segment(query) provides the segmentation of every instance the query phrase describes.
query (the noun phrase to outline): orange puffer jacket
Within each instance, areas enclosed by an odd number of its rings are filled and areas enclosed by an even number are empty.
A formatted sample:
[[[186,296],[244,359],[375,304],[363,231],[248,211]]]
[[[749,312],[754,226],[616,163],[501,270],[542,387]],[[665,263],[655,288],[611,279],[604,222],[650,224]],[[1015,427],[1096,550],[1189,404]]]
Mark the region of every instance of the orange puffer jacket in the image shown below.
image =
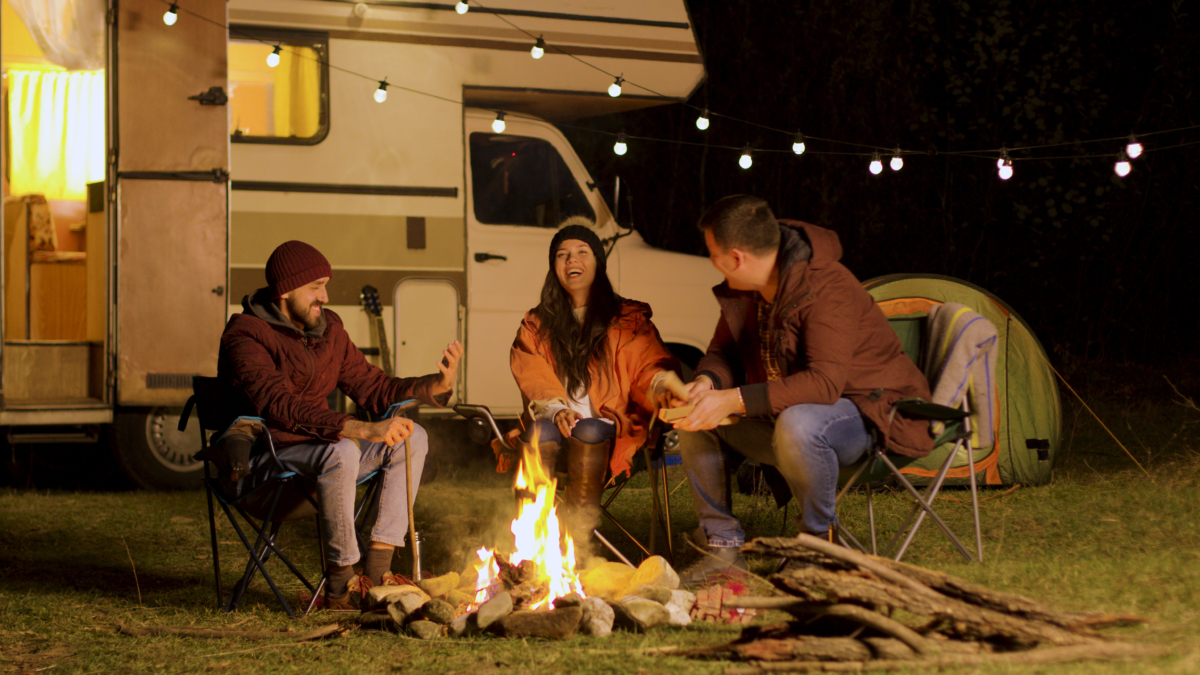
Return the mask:
[[[589,395],[593,409],[616,424],[616,438],[609,465],[613,475],[629,471],[635,453],[646,440],[654,405],[646,396],[654,375],[661,370],[679,371],[679,362],[663,345],[657,330],[650,320],[652,313],[648,304],[623,299],[608,333],[608,348],[610,352],[610,372],[602,375],[592,368]],[[527,408],[530,401],[568,397],[564,385],[556,373],[552,351],[538,336],[539,321],[530,311],[523,319],[510,353],[510,366]]]

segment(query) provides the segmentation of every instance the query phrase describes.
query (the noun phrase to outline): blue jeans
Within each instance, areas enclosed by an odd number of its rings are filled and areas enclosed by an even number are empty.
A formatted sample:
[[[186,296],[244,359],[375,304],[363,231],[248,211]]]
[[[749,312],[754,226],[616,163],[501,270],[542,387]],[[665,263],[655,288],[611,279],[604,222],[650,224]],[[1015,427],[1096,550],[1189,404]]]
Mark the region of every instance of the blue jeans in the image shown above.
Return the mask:
[[[286,469],[315,480],[320,527],[328,563],[337,566],[351,565],[361,559],[353,524],[357,482],[376,470],[382,471],[382,480],[376,503],[366,505],[364,513],[377,515],[367,540],[403,547],[408,530],[408,517],[405,454],[402,444],[393,449],[382,443],[362,442],[362,449],[354,439],[344,438],[336,443],[322,442],[303,443],[276,450],[279,460]],[[409,442],[413,463],[412,469],[414,501],[428,449],[428,435],[421,426],[415,425]],[[252,486],[266,482],[273,468],[268,452],[260,452],[251,461]]]
[[[576,425],[572,430],[572,436],[581,442],[587,444],[595,444],[605,442],[615,438],[616,429],[615,425],[595,418],[585,418],[577,421]],[[561,433],[553,422],[544,419],[536,421],[523,431],[519,439],[525,442],[531,442],[535,428],[540,442],[552,442],[561,444],[563,440]]]
[[[694,505],[711,547],[741,547],[745,537],[741,524],[731,512],[732,501],[726,464],[735,453],[778,469],[803,507],[802,528],[809,533],[824,534],[836,521],[836,490],[840,467],[851,465],[861,459],[870,447],[871,438],[860,412],[852,402],[843,398],[832,405],[800,404],[785,409],[773,423],[764,419],[746,419],[734,425],[701,432],[678,431],[684,470],[688,477]]]

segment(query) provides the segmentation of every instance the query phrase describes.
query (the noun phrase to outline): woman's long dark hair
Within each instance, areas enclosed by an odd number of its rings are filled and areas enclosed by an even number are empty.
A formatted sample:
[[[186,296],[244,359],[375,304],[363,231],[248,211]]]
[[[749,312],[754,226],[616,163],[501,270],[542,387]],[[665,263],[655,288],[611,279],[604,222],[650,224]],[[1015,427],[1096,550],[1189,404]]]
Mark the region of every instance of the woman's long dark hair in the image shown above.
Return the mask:
[[[586,393],[592,385],[590,367],[594,363],[603,378],[608,366],[607,332],[618,311],[621,300],[616,294],[606,273],[606,261],[595,255],[597,262],[595,278],[590,288],[585,316],[582,323],[575,318],[571,297],[560,283],[553,267],[548,271],[541,293],[541,302],[533,311],[539,321],[539,338],[550,346],[559,378],[564,381],[568,395],[572,397],[581,390]]]

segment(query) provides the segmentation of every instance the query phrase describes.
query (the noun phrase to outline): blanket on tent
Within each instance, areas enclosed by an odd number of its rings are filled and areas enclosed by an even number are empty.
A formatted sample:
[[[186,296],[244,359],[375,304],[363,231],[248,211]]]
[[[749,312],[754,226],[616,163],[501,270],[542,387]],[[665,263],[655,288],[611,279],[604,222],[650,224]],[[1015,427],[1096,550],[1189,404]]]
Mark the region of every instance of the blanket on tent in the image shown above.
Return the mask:
[[[994,379],[997,359],[996,346],[998,342],[998,331],[991,322],[966,306],[958,303],[947,303],[930,309],[925,358],[927,379],[933,385],[932,402],[951,407],[959,407],[966,399],[971,413],[972,430],[971,443],[977,449],[990,448],[994,442],[993,425],[996,408]],[[939,436],[944,428],[941,423],[933,423],[933,436]]]

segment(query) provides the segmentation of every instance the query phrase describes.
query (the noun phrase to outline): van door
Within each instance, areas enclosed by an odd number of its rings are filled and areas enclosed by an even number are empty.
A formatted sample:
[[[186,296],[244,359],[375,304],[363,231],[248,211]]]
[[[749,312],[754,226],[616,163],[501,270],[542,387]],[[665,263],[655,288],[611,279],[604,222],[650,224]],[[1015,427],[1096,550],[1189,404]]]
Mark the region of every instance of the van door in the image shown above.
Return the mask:
[[[568,219],[586,219],[587,223],[607,224],[608,214],[595,192],[584,187],[589,179],[565,142],[546,125],[510,118],[505,134],[491,132],[490,119],[468,113],[466,120],[467,178],[467,253],[468,301],[466,398],[472,403],[488,405],[496,414],[515,415],[521,412],[521,399],[509,366],[509,351],[524,314],[539,303],[540,292],[549,267],[548,247],[557,229]],[[608,270],[615,283],[614,267]]]
[[[113,3],[116,9],[113,29],[114,101],[113,147],[116,160],[116,387],[118,404],[127,408],[117,421],[121,446],[137,443],[141,456],[130,457],[122,447],[121,464],[143,485],[157,486],[193,482],[199,468],[190,458],[191,444],[175,435],[172,411],[190,396],[192,375],[216,375],[218,344],[227,314],[229,134],[225,90],[227,86],[227,14],[226,0],[191,0],[182,6],[173,25],[164,23],[165,5],[158,0],[122,0]]]

